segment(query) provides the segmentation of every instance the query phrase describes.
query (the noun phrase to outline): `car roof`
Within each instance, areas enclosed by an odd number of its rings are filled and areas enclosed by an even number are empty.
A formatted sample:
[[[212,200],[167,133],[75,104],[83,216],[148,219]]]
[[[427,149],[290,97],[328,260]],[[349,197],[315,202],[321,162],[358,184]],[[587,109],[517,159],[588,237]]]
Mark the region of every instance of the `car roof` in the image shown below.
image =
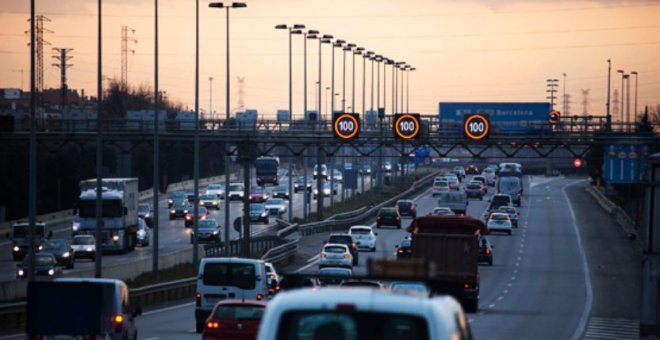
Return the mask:
[[[372,230],[372,227],[371,226],[361,225],[357,225],[355,226],[351,226],[349,229],[349,231],[353,229],[365,229]]]
[[[348,250],[348,246],[344,244],[336,243],[328,243],[324,245],[324,249],[326,247],[341,247],[346,249],[347,252]]]
[[[238,299],[229,299],[225,300],[222,300],[217,303],[214,307],[214,309],[218,307],[218,306],[231,305],[257,306],[266,308],[265,307],[267,306],[267,302],[262,300]]]

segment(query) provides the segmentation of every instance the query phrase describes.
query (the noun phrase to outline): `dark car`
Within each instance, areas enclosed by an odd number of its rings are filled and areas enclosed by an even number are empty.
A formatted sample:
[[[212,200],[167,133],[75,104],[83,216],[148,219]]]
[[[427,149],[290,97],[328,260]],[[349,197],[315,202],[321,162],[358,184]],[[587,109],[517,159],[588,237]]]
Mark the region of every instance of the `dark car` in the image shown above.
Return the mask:
[[[277,198],[289,199],[289,194],[288,185],[281,185],[276,188],[272,190],[271,195],[272,193],[272,197]]]
[[[142,204],[138,204],[138,216],[142,218],[143,218],[147,225],[147,226],[152,227],[153,219],[153,210],[151,205],[147,203],[140,203]]]
[[[52,253],[46,252],[40,252],[35,254],[35,267],[33,270],[36,276],[47,276],[51,277],[62,272],[61,268],[55,257]],[[17,278],[27,278],[30,270],[29,265],[30,256],[26,256],[22,264],[18,264]]]
[[[169,214],[169,219],[172,220],[176,218],[184,218],[188,212],[191,208],[187,200],[178,200],[180,201],[175,201],[170,209]]]
[[[198,221],[198,234],[197,238],[199,243],[208,242],[219,243],[221,240],[221,233],[222,231],[216,220],[212,218],[208,218],[203,220]],[[194,232],[192,232],[190,238],[190,243],[193,244],[194,242]]]
[[[269,194],[261,189],[255,189],[249,196],[249,201],[252,203],[264,203],[269,198]]]
[[[306,186],[307,192],[311,192],[312,188],[312,184],[308,181],[308,182],[309,183],[305,184],[304,176],[299,176],[294,179],[293,187],[294,193],[298,193],[299,191],[303,191]],[[308,179],[312,177],[308,176]]]
[[[171,193],[168,199],[168,209],[171,209],[175,202],[186,200],[187,200],[187,198],[184,192],[180,191],[175,192]]]
[[[401,242],[400,244],[395,246],[397,250],[396,251],[396,257],[397,259],[406,258],[410,258],[412,254],[412,252],[411,245],[412,241],[410,237],[405,237]]]
[[[202,340],[221,339],[256,339],[258,332],[260,322],[265,310],[267,303],[266,301],[248,300],[244,299],[238,300],[229,299],[218,302],[214,307],[206,321],[202,333]]]
[[[467,198],[471,198],[472,197],[477,198],[481,200],[483,200],[484,190],[483,191],[483,186],[484,185],[479,182],[474,181],[469,183],[465,186],[465,191]]]
[[[333,233],[329,235],[329,239],[323,243],[343,244],[348,246],[350,252],[353,258],[352,266],[357,266],[359,262],[359,251],[356,243],[351,235],[346,233]]]
[[[190,207],[187,214],[185,215],[184,222],[184,226],[187,228],[192,227],[194,222],[193,218],[194,216],[194,212],[193,207]],[[198,207],[198,220],[202,220],[207,218],[209,215],[208,210],[204,207],[199,206],[201,207]]]
[[[365,164],[360,170],[359,168],[359,174],[365,176],[371,176],[372,172],[371,166],[369,164]]]
[[[488,238],[482,237],[480,241],[479,253],[478,260],[480,262],[484,262],[488,263],[489,266],[492,266],[493,262],[493,247],[487,239]]]
[[[317,278],[311,277],[304,275],[284,275],[279,281],[276,286],[274,290],[275,293],[301,288],[315,288],[320,286],[320,282]]]
[[[377,229],[384,225],[395,226],[399,229],[401,228],[401,218],[399,213],[396,208],[381,208],[377,215],[376,219],[376,223]]]
[[[478,167],[474,164],[469,164],[465,169],[466,174],[478,174],[480,173]]]
[[[50,253],[54,255],[58,263],[62,266],[66,266],[67,269],[73,269],[75,261],[73,250],[68,240],[62,239],[50,239],[45,242],[41,251]]]
[[[412,218],[416,218],[416,205],[413,201],[409,200],[398,200],[395,207],[398,211],[400,216],[412,216]]]
[[[262,203],[260,204],[250,204],[250,212],[249,210],[250,221],[257,222],[268,223],[269,221],[269,213],[265,206],[266,205]]]
[[[194,203],[195,199],[195,197],[194,188],[189,188],[191,189],[186,189],[185,192],[186,199],[191,203]]]

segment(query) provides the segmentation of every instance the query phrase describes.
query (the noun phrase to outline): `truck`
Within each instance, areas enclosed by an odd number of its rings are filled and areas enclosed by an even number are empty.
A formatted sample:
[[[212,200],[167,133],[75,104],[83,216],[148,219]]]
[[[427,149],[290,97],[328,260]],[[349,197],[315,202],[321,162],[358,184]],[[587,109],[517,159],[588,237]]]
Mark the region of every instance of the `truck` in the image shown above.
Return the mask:
[[[138,217],[138,178],[103,178],[102,183],[102,250],[117,251],[123,253],[134,250],[137,243]],[[96,198],[97,194],[96,179],[88,179],[80,182],[80,193],[76,216],[79,222],[78,229],[73,236],[80,234],[96,235]]]
[[[463,306],[466,311],[473,313],[477,312],[479,303],[480,279],[478,268],[479,243],[482,236],[488,234],[488,229],[482,221],[469,216],[449,215],[439,216],[435,215],[418,217],[413,220],[407,229],[411,236],[411,256],[412,260],[428,261],[431,267],[429,284],[432,291],[437,294],[446,294],[454,296]]]
[[[450,131],[463,132],[464,115],[475,114],[482,114],[488,117],[490,125],[490,134],[531,133],[536,133],[545,131],[549,131],[550,127],[548,120],[551,109],[550,103],[545,102],[439,102],[439,129],[446,131]]]
[[[497,180],[497,192],[500,194],[506,194],[510,196],[514,205],[520,208],[523,191],[522,174],[518,171],[500,171]]]
[[[12,225],[11,231],[11,235],[7,235],[11,240],[12,257],[14,261],[22,261],[28,251],[29,233],[29,223],[26,221],[18,221]],[[46,234],[46,224],[42,222],[38,221],[35,224],[35,251],[40,251],[44,243],[53,233]]]
[[[441,193],[438,202],[438,206],[443,207],[447,207],[451,209],[454,213],[465,216],[468,204],[467,194],[463,191],[450,191]]]
[[[278,171],[280,163],[278,157],[258,157],[255,162],[256,180],[257,186],[263,186],[269,183],[275,185],[275,186],[279,185],[279,180]]]

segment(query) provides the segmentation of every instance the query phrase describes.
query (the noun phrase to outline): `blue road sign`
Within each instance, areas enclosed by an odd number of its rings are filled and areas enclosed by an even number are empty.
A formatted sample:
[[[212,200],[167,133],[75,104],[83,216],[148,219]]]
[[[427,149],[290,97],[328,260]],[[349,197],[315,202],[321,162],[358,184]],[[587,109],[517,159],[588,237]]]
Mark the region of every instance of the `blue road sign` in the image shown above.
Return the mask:
[[[452,129],[458,131],[463,131],[464,116],[472,114],[480,114],[488,116],[490,125],[491,134],[506,133],[528,133],[549,130],[548,118],[551,110],[550,103],[537,102],[533,103],[526,102],[512,103],[472,102],[439,102],[439,117],[441,129]]]
[[[603,179],[608,182],[614,184],[630,184],[637,183],[644,179],[646,169],[645,160],[648,156],[650,149],[647,145],[635,145],[613,144],[606,146],[604,158],[604,174]]]

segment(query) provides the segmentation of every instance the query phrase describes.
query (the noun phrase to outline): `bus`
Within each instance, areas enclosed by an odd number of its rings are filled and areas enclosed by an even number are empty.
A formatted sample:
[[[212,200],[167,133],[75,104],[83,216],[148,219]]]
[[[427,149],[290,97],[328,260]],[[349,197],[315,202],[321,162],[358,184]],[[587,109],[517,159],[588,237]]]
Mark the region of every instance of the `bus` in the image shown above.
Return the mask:
[[[264,186],[269,183],[276,186],[279,185],[278,169],[280,164],[279,163],[279,157],[260,157],[255,160],[256,180],[258,186]]]

